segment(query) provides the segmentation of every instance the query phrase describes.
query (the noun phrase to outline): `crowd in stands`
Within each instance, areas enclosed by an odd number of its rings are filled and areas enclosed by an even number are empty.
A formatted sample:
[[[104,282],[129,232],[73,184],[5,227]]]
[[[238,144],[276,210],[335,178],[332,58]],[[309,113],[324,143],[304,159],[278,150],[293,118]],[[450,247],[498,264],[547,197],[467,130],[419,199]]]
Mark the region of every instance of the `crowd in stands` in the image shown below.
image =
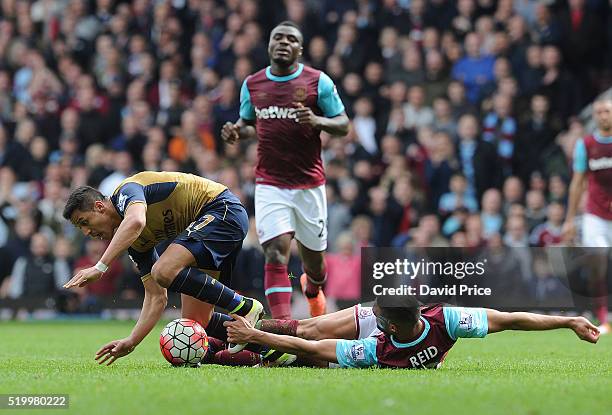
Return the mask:
[[[560,227],[564,218],[574,141],[588,133],[577,114],[612,83],[612,14],[608,0],[247,0],[3,0],[0,4],[0,298],[44,295],[57,292],[76,270],[96,263],[106,246],[102,241],[87,240],[60,216],[69,191],[79,185],[92,185],[108,195],[126,177],[142,169],[191,172],[223,183],[240,197],[252,217],[257,142],[227,145],[219,138],[222,124],[238,119],[240,87],[246,76],[268,65],[267,38],[274,24],[290,19],[301,27],[304,37],[303,62],[327,73],[334,80],[352,123],[347,137],[322,136],[328,200],[328,296],[349,303],[359,297],[359,251],[363,246],[548,246],[560,242]],[[102,297],[136,298],[142,289],[130,261],[124,258],[113,263],[101,282],[89,286],[80,293],[84,309]],[[263,292],[263,258],[253,224],[237,266],[234,284],[237,290]],[[296,259],[289,265],[293,275],[302,274]]]

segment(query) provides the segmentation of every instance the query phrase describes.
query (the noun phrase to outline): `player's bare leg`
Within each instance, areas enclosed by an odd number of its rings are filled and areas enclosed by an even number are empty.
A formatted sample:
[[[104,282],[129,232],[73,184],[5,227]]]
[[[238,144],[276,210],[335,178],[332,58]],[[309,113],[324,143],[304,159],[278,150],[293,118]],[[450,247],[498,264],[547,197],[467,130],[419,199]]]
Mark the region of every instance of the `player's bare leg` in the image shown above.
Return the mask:
[[[187,319],[194,320],[201,324],[206,330],[209,340],[209,350],[201,363],[212,363],[231,366],[241,365],[248,366],[253,366],[261,362],[259,354],[244,350],[236,354],[232,354],[226,349],[227,345],[227,334],[226,329],[222,322],[232,320],[228,315],[213,312],[215,306],[181,293],[181,317]]]
[[[202,327],[207,328],[213,314],[214,306],[210,304],[189,296],[185,294],[181,294],[181,317],[184,318],[196,321],[202,325]]]
[[[356,339],[358,335],[355,317],[355,308],[352,307],[332,313],[303,320],[280,320],[276,319],[262,320],[257,323],[256,327],[263,331],[276,334],[298,337],[310,340],[336,339]],[[281,366],[292,364],[296,356],[272,350],[267,354],[263,356],[263,362],[268,365]],[[327,367],[327,363],[308,358],[300,357],[296,364],[300,365],[320,367]]]
[[[310,313],[313,318],[325,314],[326,308],[326,300],[322,288],[326,281],[327,276],[325,264],[324,251],[314,251],[306,247],[297,240],[300,255],[303,264],[304,272],[300,278],[302,290],[309,303]]]
[[[195,258],[189,249],[177,243],[172,243],[154,264],[151,270],[151,275],[158,284],[173,291],[190,296],[206,303],[218,305],[233,313],[243,316],[254,324],[258,321],[263,311],[263,306],[257,300],[241,296],[211,276],[193,266],[196,262]],[[232,347],[232,352],[237,352],[243,349],[245,345],[236,345]]]
[[[311,340],[334,339],[356,339],[358,335],[355,319],[355,308],[351,307],[333,313],[299,321],[296,332],[297,337]]]
[[[609,271],[608,268],[608,250],[607,248],[604,254],[595,256],[589,265],[591,270],[590,274],[589,287],[592,296],[593,304],[593,311],[599,323],[598,327],[601,334],[610,334],[611,328],[608,319],[608,285],[607,276]]]
[[[288,275],[287,265],[289,261],[291,242],[293,235],[290,233],[285,233],[263,243],[263,247],[265,258],[265,274],[264,285],[266,298],[269,306],[272,318],[277,319],[287,319],[291,318],[291,294],[292,290]]]
[[[309,340],[336,339],[356,339],[358,335],[355,317],[355,308],[351,307],[336,312],[312,318],[301,320],[262,320],[256,325],[260,330],[276,334],[287,335],[303,338]]]

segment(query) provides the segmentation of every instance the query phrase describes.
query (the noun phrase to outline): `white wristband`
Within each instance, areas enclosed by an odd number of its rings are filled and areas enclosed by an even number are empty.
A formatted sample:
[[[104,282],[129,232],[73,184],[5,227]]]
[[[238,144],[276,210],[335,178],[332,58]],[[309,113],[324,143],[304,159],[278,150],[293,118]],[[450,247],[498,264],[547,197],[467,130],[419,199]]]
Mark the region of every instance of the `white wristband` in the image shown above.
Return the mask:
[[[100,261],[98,261],[95,266],[94,268],[95,268],[99,271],[103,273],[104,273],[108,270],[108,266]]]

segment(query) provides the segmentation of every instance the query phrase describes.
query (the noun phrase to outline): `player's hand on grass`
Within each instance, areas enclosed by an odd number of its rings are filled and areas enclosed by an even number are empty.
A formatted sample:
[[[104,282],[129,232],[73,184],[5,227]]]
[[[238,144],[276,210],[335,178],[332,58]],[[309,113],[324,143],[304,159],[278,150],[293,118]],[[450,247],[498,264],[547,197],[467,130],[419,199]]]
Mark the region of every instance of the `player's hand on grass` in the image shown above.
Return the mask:
[[[88,284],[97,281],[101,277],[103,273],[94,267],[90,267],[81,270],[76,273],[70,281],[63,286],[64,288],[69,289],[75,287],[83,287]]]
[[[240,316],[232,314],[231,317],[234,318],[234,321],[228,321],[224,322],[224,326],[227,328],[228,340],[229,343],[241,344],[248,343],[256,330],[246,319]]]
[[[593,343],[597,343],[600,335],[599,329],[594,325],[587,319],[583,317],[575,317],[570,324],[570,327],[576,334],[581,340],[587,341]]]
[[[224,141],[230,144],[232,144],[239,140],[240,136],[240,130],[239,126],[235,124],[230,122],[226,122],[222,128],[221,132],[221,136]]]
[[[96,353],[95,360],[97,360],[99,365],[104,363],[108,366],[115,362],[118,358],[123,357],[129,354],[134,350],[135,346],[129,338],[124,338],[126,339],[115,340],[108,343],[100,348]]]
[[[299,124],[309,125],[314,128],[318,128],[320,124],[318,116],[314,114],[311,108],[304,106],[301,102],[297,102],[295,109],[296,122],[301,123]]]

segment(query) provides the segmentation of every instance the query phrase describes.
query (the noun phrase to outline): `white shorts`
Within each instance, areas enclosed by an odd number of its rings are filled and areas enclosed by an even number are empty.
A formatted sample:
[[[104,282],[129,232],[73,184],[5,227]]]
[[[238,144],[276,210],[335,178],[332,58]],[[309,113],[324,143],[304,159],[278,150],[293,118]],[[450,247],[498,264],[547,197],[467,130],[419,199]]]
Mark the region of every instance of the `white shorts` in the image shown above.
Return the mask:
[[[324,251],[327,247],[327,209],[325,185],[309,189],[284,189],[269,185],[263,185],[257,184],[255,191],[255,211],[256,225],[259,242],[262,244],[280,235],[287,233],[294,233],[295,238],[307,248],[314,251]]]
[[[588,247],[608,247],[612,246],[612,221],[604,219],[598,216],[586,212],[582,217],[582,245]]]
[[[355,315],[355,319],[357,330],[357,339],[363,339],[380,334],[381,332],[378,328],[376,322],[376,317],[373,312],[372,307],[364,307],[360,304],[354,305]]]

